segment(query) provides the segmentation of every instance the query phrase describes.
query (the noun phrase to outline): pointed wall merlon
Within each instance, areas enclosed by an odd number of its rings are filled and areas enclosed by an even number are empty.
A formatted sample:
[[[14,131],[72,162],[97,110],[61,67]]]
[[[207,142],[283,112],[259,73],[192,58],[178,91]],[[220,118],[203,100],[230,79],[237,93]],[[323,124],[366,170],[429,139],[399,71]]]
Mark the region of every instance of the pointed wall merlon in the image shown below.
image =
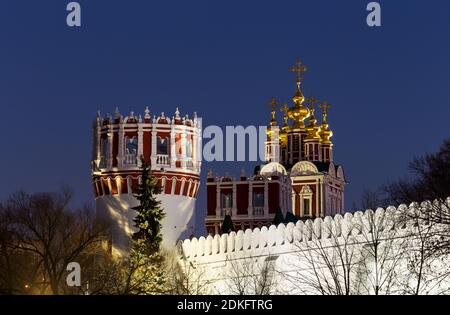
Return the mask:
[[[294,243],[308,242],[313,240],[324,240],[334,237],[342,238],[351,235],[369,234],[381,226],[384,231],[411,231],[416,227],[411,220],[401,220],[406,217],[413,217],[417,212],[430,207],[450,207],[450,196],[444,203],[437,201],[432,202],[413,203],[409,206],[401,205],[397,208],[391,206],[385,209],[379,207],[376,211],[370,210],[363,212],[347,213],[343,216],[338,214],[333,217],[318,218],[314,220],[299,221],[295,224],[291,223],[286,225],[282,224],[250,230],[234,232],[227,234],[196,238],[188,239],[179,242],[178,246],[182,256],[189,258],[217,255],[268,248],[275,248]]]

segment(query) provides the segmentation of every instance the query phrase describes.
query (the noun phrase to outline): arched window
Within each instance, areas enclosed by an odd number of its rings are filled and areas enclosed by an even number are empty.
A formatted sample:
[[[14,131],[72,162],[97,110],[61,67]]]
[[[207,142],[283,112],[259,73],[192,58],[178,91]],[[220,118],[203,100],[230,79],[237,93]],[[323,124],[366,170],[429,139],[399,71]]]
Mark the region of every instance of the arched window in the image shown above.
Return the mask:
[[[264,214],[264,192],[262,191],[254,191],[253,194],[253,214],[259,216]]]
[[[301,216],[312,216],[312,202],[313,192],[310,187],[307,184],[305,187],[304,185],[300,193],[300,202]]]
[[[232,197],[231,193],[222,193],[222,208],[231,208],[232,206]]]
[[[132,138],[125,137],[125,158],[124,162],[129,165],[131,164],[135,164],[138,162],[137,161],[138,141],[136,137],[130,137]]]
[[[100,167],[104,167],[103,168],[107,166],[107,163],[110,150],[109,146],[109,142],[107,138],[101,140],[101,156]]]
[[[193,157],[192,156],[193,149],[192,148],[192,140],[191,136],[187,136],[186,141],[186,156],[189,158]]]
[[[125,150],[126,154],[137,154],[138,144],[136,137],[128,138],[127,136],[125,139]]]
[[[167,137],[157,137],[157,154],[166,155],[168,155],[168,152],[169,142]]]

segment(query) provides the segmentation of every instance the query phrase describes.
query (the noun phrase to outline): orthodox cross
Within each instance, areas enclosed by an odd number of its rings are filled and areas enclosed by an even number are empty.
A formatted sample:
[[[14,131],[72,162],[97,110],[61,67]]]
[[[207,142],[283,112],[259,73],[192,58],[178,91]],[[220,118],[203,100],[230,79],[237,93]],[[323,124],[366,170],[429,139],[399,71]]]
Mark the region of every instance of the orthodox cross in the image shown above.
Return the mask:
[[[315,105],[318,101],[319,100],[316,100],[314,96],[311,96],[308,100],[309,105],[310,105],[309,107],[311,111],[312,115],[314,115]]]
[[[291,72],[296,73],[297,75],[297,82],[300,82],[302,77],[301,78],[302,73],[308,71],[308,68],[299,60],[297,60],[294,66],[291,67]]]
[[[284,104],[281,108],[281,112],[284,114],[283,119],[284,119],[284,123],[287,125],[288,116],[288,112],[289,108],[287,104],[285,102]]]
[[[275,120],[275,116],[276,108],[277,104],[278,104],[275,98],[276,97],[272,97],[268,104],[271,109],[272,117],[273,122]]]
[[[321,109],[322,109],[323,114],[323,118],[324,122],[326,122],[328,111],[331,107],[331,106],[326,100],[319,106],[320,108]]]

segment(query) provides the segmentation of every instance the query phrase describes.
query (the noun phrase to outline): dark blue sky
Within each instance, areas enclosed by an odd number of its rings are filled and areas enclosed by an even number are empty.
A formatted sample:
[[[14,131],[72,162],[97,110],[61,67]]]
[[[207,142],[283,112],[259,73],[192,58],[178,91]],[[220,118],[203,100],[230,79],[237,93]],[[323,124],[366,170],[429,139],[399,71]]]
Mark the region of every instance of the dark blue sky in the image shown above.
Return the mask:
[[[75,187],[77,202],[92,201],[89,164],[91,147],[91,124],[97,110],[112,112],[117,105],[123,112],[141,112],[147,104],[153,112],[172,112],[178,104],[183,113],[197,111],[207,125],[260,125],[268,123],[269,115],[266,103],[272,95],[283,101],[289,101],[294,91],[293,75],[288,70],[296,58],[301,58],[310,70],[305,76],[303,87],[305,94],[331,101],[330,124],[334,132],[335,160],[344,165],[349,183],[346,196],[348,207],[358,201],[363,188],[372,188],[406,173],[407,162],[416,155],[436,150],[443,139],[449,136],[450,28],[450,1],[382,1],[382,28],[371,29],[365,25],[367,0],[321,1],[126,1],[79,0],[82,7],[82,29],[70,29],[65,24],[67,0],[24,1],[2,0],[0,8],[0,101],[2,120],[0,127],[2,178],[0,182],[0,198],[18,189],[33,191],[53,191],[64,183]],[[203,176],[209,167],[220,173],[227,171],[238,176],[241,165],[234,163],[204,163]],[[203,185],[198,205],[199,213],[204,212],[205,190]]]

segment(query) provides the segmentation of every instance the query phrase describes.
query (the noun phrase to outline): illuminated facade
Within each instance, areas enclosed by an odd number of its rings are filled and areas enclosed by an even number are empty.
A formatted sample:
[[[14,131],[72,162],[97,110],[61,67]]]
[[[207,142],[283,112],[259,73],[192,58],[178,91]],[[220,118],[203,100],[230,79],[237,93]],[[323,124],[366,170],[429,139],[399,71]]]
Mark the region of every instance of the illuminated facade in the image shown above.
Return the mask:
[[[193,119],[188,116],[181,117],[178,108],[172,118],[167,117],[164,113],[151,117],[149,109],[145,108],[144,116],[137,116],[132,112],[127,116],[122,116],[117,108],[113,117],[109,115],[102,117],[99,113],[94,124],[92,168],[92,176],[95,195],[97,214],[101,217],[110,219],[112,223],[111,231],[113,253],[120,255],[126,250],[130,236],[134,229],[133,222],[135,211],[131,209],[138,204],[134,194],[140,179],[139,173],[140,157],[151,163],[152,175],[157,177],[162,188],[162,192],[158,197],[167,215],[162,222],[163,243],[164,247],[172,247],[177,241],[194,235],[195,220],[194,215],[195,204],[200,182],[199,178],[201,166],[201,121],[194,112]]]
[[[338,214],[344,212],[344,188],[346,184],[343,167],[334,163],[333,156],[333,144],[331,140],[333,134],[328,123],[328,112],[331,106],[324,100],[319,107],[322,111],[322,120],[320,124],[316,118],[316,112],[315,108],[318,102],[313,96],[307,100],[308,106],[304,106],[305,98],[301,89],[302,75],[307,69],[300,61],[291,70],[296,73],[296,90],[291,108],[285,103],[281,108],[283,115],[283,123],[280,128],[276,118],[277,102],[273,98],[270,103],[271,111],[271,120],[267,128],[267,140],[265,144],[265,155],[266,163],[249,178],[242,173],[238,181],[230,176],[214,177],[209,173],[207,183],[207,214],[205,223],[208,233],[213,235],[219,233],[225,216],[230,215],[234,224],[235,229],[252,229],[273,224],[275,215],[279,210],[285,218],[288,213],[294,214],[289,218],[315,218]]]

